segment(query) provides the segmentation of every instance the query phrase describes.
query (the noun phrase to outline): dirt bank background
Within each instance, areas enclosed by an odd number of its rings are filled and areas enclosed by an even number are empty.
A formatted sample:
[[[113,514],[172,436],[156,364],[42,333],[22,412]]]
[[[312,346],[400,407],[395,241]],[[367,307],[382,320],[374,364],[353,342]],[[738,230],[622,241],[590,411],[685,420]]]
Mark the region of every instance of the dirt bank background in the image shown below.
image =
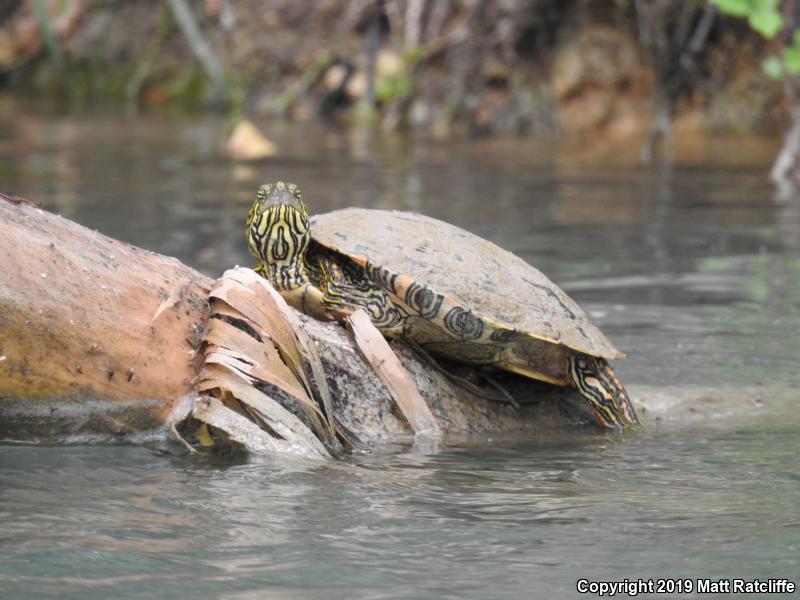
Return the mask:
[[[167,103],[188,107],[224,106],[235,114],[296,119],[324,118],[369,120],[391,129],[413,127],[434,134],[512,132],[540,134],[571,132],[627,136],[649,131],[655,114],[672,116],[675,129],[777,133],[788,121],[781,85],[762,73],[761,62],[771,48],[744,21],[722,15],[713,5],[688,0],[504,0],[488,1],[466,0],[213,0],[195,1],[121,0],[106,2],[83,0],[8,0],[0,4],[0,91],[44,103],[80,107],[105,103],[125,103],[136,108]]]

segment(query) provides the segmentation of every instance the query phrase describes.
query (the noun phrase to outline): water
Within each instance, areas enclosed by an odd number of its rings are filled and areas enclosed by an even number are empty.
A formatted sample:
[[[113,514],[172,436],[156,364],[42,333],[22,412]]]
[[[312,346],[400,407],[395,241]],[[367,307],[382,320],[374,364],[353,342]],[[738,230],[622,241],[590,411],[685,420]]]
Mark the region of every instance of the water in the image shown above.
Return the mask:
[[[764,177],[773,146],[729,140],[681,149],[679,164],[670,169],[640,169],[633,149],[507,139],[443,142],[328,130],[312,125],[275,127],[271,132],[281,151],[275,159],[253,165],[233,165],[220,154],[221,122],[173,117],[53,119],[6,114],[0,136],[0,188],[38,200],[48,208],[115,237],[174,256],[213,276],[232,264],[252,264],[244,246],[242,223],[255,189],[263,181],[282,179],[299,183],[313,211],[348,205],[404,208],[449,220],[519,253],[564,286],[629,358],[617,366],[620,376],[651,410],[648,426],[624,438],[581,432],[552,432],[524,441],[478,439],[472,444],[436,449],[392,447],[325,466],[277,459],[188,457],[166,442],[135,446],[5,444],[0,449],[0,596],[82,598],[178,596],[327,598],[331,597],[577,597],[575,581],[678,577],[798,578],[800,570],[799,362],[800,356],[800,198],[776,196]],[[718,399],[710,407],[691,404],[708,392]],[[690,406],[681,412],[667,407],[684,398]]]

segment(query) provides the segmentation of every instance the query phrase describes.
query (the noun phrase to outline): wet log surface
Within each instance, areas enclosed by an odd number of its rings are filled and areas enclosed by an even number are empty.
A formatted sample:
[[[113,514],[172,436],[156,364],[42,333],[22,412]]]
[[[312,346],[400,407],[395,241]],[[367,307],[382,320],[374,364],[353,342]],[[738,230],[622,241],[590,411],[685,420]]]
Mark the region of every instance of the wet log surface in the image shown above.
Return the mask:
[[[206,320],[208,279],[178,261],[115,240],[30,205],[0,200],[0,256],[4,256],[0,277],[0,435],[12,438],[72,433],[123,433],[158,427],[191,390],[196,371],[192,361],[192,341]]]
[[[163,431],[165,423],[187,415],[196,396],[192,388],[198,371],[197,347],[208,313],[207,295],[213,281],[178,261],[115,240],[31,205],[0,198],[0,255],[5,258],[0,274],[0,439],[62,439],[74,435],[113,438]],[[497,376],[521,407],[475,397],[400,341],[390,344],[411,376],[446,437],[535,432],[580,421],[580,405],[568,391],[507,374]],[[337,323],[323,323],[299,314],[302,325],[317,347],[332,394],[336,417],[363,440],[372,443],[402,441],[412,437],[411,428],[399,412],[390,393],[355,346],[351,334]]]

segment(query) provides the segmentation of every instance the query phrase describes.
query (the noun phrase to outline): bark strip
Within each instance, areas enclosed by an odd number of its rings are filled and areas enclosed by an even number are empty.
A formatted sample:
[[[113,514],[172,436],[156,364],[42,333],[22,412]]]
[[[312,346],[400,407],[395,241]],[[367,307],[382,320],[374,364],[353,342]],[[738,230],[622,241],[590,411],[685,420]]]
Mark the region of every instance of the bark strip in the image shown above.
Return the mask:
[[[358,348],[380,379],[386,386],[400,410],[417,435],[441,435],[441,430],[430,409],[421,395],[414,381],[405,369],[385,339],[372,323],[369,316],[360,308],[348,317],[348,322]]]

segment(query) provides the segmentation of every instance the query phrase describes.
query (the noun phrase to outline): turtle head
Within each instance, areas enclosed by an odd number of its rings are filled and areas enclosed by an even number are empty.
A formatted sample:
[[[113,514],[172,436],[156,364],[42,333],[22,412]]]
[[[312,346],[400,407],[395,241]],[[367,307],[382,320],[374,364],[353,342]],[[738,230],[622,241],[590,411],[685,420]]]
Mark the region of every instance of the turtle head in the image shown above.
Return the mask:
[[[257,270],[267,277],[278,290],[294,287],[299,284],[304,271],[303,260],[310,238],[308,213],[298,186],[290,183],[278,182],[261,185],[248,217],[246,234],[250,252],[260,261]]]
[[[612,429],[624,429],[638,423],[638,419],[627,393],[611,367],[605,359],[582,354],[570,356],[568,373],[570,381],[581,393],[590,406],[599,423],[603,426]]]

